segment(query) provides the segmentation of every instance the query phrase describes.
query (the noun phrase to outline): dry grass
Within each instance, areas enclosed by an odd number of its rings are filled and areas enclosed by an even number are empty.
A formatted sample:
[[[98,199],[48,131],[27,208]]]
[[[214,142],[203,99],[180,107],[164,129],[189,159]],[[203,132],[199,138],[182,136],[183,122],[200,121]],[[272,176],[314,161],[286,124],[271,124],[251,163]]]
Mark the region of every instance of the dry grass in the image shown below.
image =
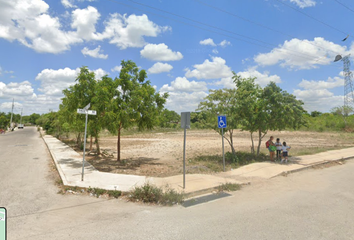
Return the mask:
[[[140,132],[132,130],[125,132],[121,139],[121,162],[116,162],[117,150],[116,152],[117,141],[117,137],[105,132],[101,135],[100,142],[101,150],[109,153],[112,157],[92,156],[87,156],[88,161],[95,166],[98,170],[107,172],[162,177],[176,175],[182,173],[183,146],[183,131],[169,129],[168,131]],[[281,142],[286,141],[287,145],[291,146],[290,156],[296,156],[313,154],[325,151],[350,147],[354,146],[354,138],[351,133],[290,131],[283,131],[279,132],[271,132],[263,139],[260,150],[263,154],[268,155],[268,151],[265,147],[264,143],[270,136],[279,137]],[[221,136],[213,130],[188,130],[187,134],[186,155],[187,173],[209,173],[221,171],[222,167],[222,159]],[[250,153],[250,136],[248,132],[236,131],[234,135],[234,146],[236,150],[241,152]],[[239,164],[231,161],[226,169],[235,168],[244,164]],[[230,147],[225,140],[225,152],[231,151]],[[246,164],[252,162],[252,159],[248,159]],[[87,146],[91,146],[88,141]]]

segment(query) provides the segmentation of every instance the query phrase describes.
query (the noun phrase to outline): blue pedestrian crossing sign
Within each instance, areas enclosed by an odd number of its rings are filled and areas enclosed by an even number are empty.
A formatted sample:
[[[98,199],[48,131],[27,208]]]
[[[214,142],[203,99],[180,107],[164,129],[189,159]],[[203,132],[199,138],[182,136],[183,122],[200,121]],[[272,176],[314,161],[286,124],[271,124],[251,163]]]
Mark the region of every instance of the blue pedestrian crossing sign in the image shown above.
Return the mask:
[[[226,116],[218,116],[218,128],[225,128],[227,127]]]

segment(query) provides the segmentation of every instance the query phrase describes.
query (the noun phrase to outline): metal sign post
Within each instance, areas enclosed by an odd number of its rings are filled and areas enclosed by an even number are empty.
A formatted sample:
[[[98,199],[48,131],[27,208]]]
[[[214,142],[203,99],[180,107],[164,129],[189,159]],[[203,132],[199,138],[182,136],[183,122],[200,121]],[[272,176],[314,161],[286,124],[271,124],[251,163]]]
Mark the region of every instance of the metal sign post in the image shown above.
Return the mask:
[[[223,129],[227,127],[226,116],[218,116],[218,128],[221,128],[222,132],[222,147],[223,163],[223,170],[225,173],[225,163],[224,146],[224,133]]]
[[[185,158],[186,140],[186,130],[187,128],[190,129],[190,112],[182,112],[181,115],[181,128],[184,128],[184,136],[183,153],[183,189],[185,189]]]
[[[81,109],[77,109],[77,113],[81,114],[85,114],[86,115],[85,124],[84,142],[83,155],[82,170],[82,174],[81,181],[85,180],[84,179],[84,171],[85,159],[86,141],[87,127],[88,115],[96,115],[96,111],[94,110],[88,110],[89,106],[90,108],[90,102],[85,108]]]

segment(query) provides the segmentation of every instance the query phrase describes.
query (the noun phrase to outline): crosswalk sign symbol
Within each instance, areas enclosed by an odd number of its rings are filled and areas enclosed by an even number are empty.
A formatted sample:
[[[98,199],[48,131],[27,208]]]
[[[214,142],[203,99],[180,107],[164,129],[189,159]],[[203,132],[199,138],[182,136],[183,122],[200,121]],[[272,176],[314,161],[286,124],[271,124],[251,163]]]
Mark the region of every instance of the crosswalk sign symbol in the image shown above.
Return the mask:
[[[227,127],[226,116],[218,116],[218,128],[225,128]]]

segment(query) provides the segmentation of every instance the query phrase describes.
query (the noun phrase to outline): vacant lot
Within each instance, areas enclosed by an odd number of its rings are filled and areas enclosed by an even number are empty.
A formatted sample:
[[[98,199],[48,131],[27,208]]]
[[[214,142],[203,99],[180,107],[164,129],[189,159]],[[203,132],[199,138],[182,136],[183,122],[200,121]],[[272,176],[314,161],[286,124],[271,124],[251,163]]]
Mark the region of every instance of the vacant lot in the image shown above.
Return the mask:
[[[107,172],[153,176],[169,176],[182,173],[183,147],[183,131],[170,131],[172,132],[154,133],[139,133],[123,136],[121,140],[121,153],[122,161],[116,162],[117,150],[117,136],[100,137],[100,142],[101,150],[112,156],[100,157],[93,155],[88,155],[87,160],[99,170]],[[279,137],[282,141],[286,141],[292,148],[289,156],[312,154],[328,150],[336,149],[354,146],[352,134],[331,132],[331,133],[310,132],[292,131],[283,131],[281,132],[270,132],[263,140],[261,147],[261,152],[268,154],[264,143],[272,134],[275,138]],[[187,130],[186,156],[187,162],[187,173],[199,173],[206,172],[211,173],[219,170],[215,167],[220,165],[222,151],[221,136],[214,131],[210,130]],[[250,136],[248,132],[237,131],[234,135],[234,145],[237,151],[250,152],[251,143]],[[210,155],[210,161],[216,162],[212,165],[199,159],[208,159]],[[227,141],[225,141],[225,152],[231,151]],[[231,165],[227,169],[235,167]]]

